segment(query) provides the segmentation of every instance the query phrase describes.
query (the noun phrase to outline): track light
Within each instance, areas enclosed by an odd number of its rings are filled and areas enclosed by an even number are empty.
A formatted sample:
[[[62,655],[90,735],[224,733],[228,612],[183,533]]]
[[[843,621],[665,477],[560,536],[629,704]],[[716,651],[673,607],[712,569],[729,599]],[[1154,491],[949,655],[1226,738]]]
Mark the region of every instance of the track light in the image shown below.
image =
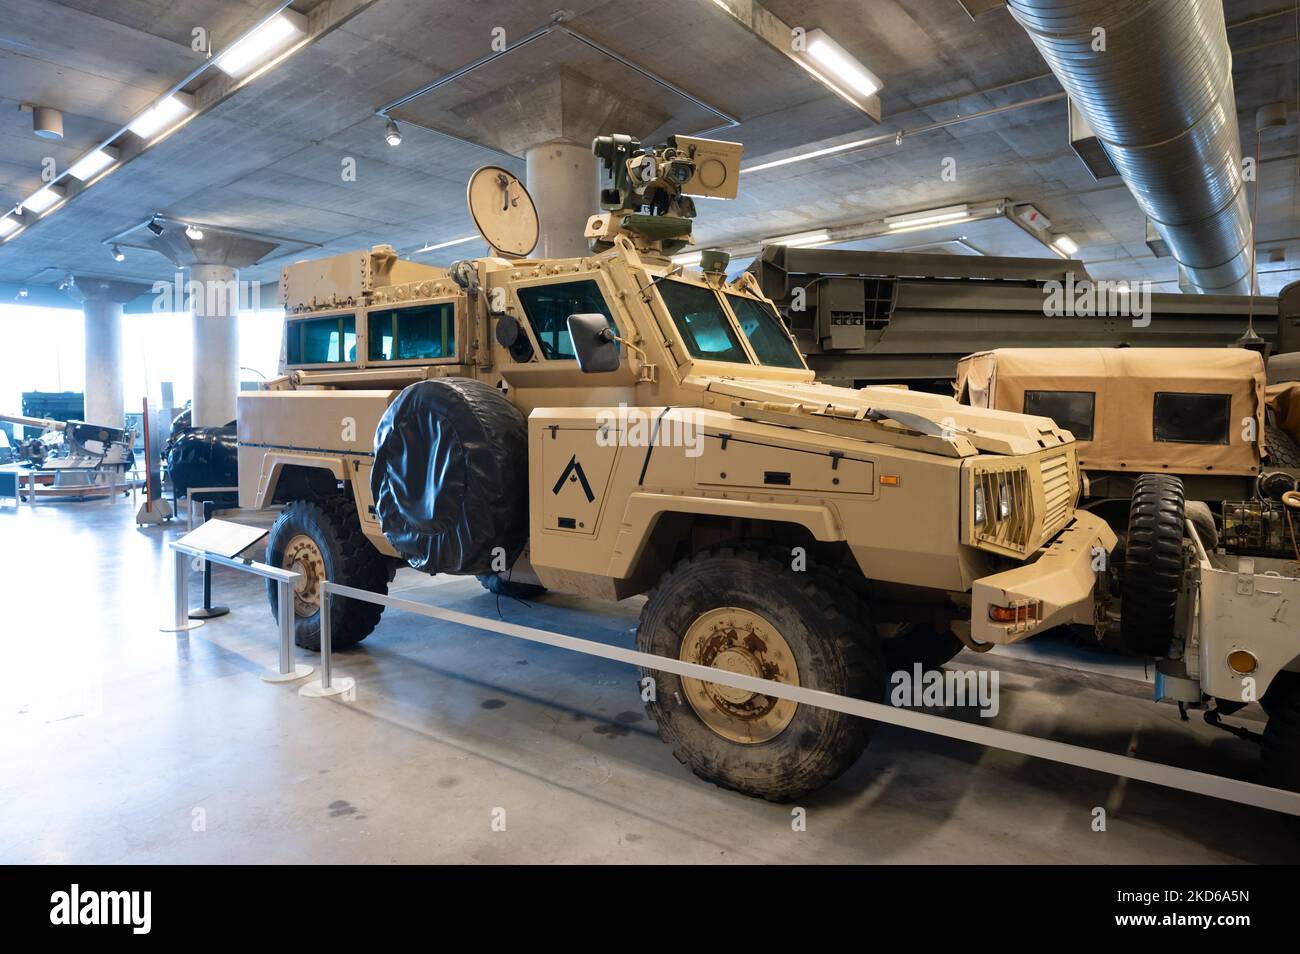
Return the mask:
[[[123,252],[118,245],[112,245],[110,248],[111,255],[116,262],[122,262],[126,258]]]
[[[185,233],[188,238],[193,241],[199,241],[203,239],[204,234],[201,228],[195,225],[191,224],[186,226]]]
[[[159,236],[164,233],[164,227],[159,221],[159,217],[156,213],[149,221],[146,226],[154,235]]]
[[[385,136],[387,143],[391,146],[395,146],[400,145],[402,138],[400,130],[397,124],[393,119],[389,118],[386,124],[386,131]]]

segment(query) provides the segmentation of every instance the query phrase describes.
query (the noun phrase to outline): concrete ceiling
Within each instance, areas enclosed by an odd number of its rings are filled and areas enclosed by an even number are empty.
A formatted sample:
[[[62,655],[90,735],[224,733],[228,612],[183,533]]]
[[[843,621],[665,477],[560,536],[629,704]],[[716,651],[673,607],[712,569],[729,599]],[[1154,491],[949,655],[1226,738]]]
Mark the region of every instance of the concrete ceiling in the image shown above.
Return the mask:
[[[504,162],[497,153],[409,124],[400,147],[387,147],[375,109],[487,54],[496,26],[512,41],[547,23],[558,8],[531,0],[360,0],[356,14],[0,247],[0,282],[53,285],[67,271],[145,281],[170,278],[174,267],[158,253],[132,249],[123,263],[113,263],[104,241],[159,212],[170,218],[292,240],[295,259],[387,243],[405,252],[474,232],[464,205],[465,181],[477,165]],[[716,136],[744,141],[748,165],[885,132],[891,133],[1060,92],[1031,43],[1005,10],[996,6],[972,20],[958,0],[764,0],[767,9],[790,24],[826,30],[882,78],[884,121],[878,127],[706,0],[577,0],[566,5],[571,26],[741,123]],[[925,208],[1002,198],[1033,203],[1082,246],[1080,256],[1098,278],[1148,278],[1173,291],[1174,264],[1147,251],[1143,215],[1118,179],[1094,181],[1068,146],[1065,104],[1059,100],[912,135],[872,147],[745,175],[738,201],[702,203],[696,237],[705,243],[738,243]],[[41,162],[49,155],[62,169],[204,63],[190,45],[194,27],[205,27],[218,50],[277,6],[262,0],[0,0],[0,208],[39,189]],[[1254,110],[1267,102],[1289,101],[1291,124],[1264,136],[1260,219],[1262,288],[1273,292],[1300,273],[1300,194],[1297,188],[1297,19],[1294,12],[1254,19],[1278,10],[1284,0],[1226,0],[1236,85],[1244,151],[1254,153]],[[465,104],[502,101],[492,95],[552,67],[565,66],[604,84],[626,84],[642,102],[655,88],[589,51],[551,41],[501,58],[447,86],[420,107],[440,129],[473,136]],[[980,227],[974,244],[987,255],[1045,254],[1020,228]],[[65,140],[55,144],[34,137],[21,101],[53,106],[65,112]],[[661,112],[694,130],[715,121],[706,113],[666,93]],[[909,234],[907,247],[941,245],[973,232],[969,225]],[[418,256],[434,264],[480,253],[476,242]],[[284,259],[272,258],[243,272],[249,278],[273,282]],[[294,0],[294,8],[307,13],[326,0]],[[940,175],[947,158],[957,162],[955,182]],[[355,161],[355,182],[340,174],[346,160]]]

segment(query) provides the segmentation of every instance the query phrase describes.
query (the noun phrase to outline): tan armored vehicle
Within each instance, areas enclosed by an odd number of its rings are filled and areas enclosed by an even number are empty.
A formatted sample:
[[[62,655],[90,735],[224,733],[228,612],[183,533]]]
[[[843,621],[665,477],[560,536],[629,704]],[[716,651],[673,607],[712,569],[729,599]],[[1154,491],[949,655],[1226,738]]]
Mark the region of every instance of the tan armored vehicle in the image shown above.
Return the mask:
[[[281,279],[287,313],[283,376],[238,400],[241,506],[285,505],[269,540],[268,561],[304,572],[294,605],[300,646],[316,647],[319,580],[382,591],[403,562],[430,573],[474,574],[498,592],[550,589],[613,601],[648,592],[636,642],[645,651],[822,690],[881,701],[885,665],[942,664],[963,645],[1012,642],[1065,622],[1094,623],[1095,555],[1116,541],[1102,520],[1075,509],[1081,479],[1073,441],[1047,418],[960,405],[951,398],[886,387],[851,390],[816,383],[776,312],[749,275],[727,282],[724,255],[705,252],[701,270],[674,265],[669,255],[691,241],[692,194],[734,198],[740,146],[682,137],[651,150],[624,136],[594,143],[612,181],[587,229],[592,254],[565,260],[528,260],[538,230],[525,190],[504,170],[480,170],[470,184],[471,209],[495,254],[444,270],[399,260],[388,247],[289,266]],[[825,784],[851,765],[868,742],[871,724],[838,713],[659,673],[648,711],[679,758],[705,779],[754,795],[786,799]],[[377,625],[379,607],[336,597],[331,607],[335,647],[356,644]]]

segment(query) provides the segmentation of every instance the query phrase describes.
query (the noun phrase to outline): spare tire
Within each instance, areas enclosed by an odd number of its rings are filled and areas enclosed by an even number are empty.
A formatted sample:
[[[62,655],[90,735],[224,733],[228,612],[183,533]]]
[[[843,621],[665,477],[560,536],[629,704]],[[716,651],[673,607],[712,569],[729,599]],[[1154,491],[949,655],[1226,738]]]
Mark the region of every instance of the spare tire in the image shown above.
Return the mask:
[[[167,466],[174,493],[178,498],[189,495],[190,487],[234,487],[238,485],[238,452],[236,427],[232,424],[224,427],[209,427],[187,428],[173,434],[167,446]],[[205,494],[206,498],[225,503],[234,501],[238,495],[234,492]]]
[[[1177,601],[1182,580],[1185,494],[1182,482],[1176,477],[1160,474],[1145,474],[1138,478],[1133,493],[1124,555],[1121,615],[1121,639],[1125,649],[1137,655],[1164,657],[1174,636]]]
[[[415,568],[428,573],[483,574],[512,565],[522,552],[528,537],[528,440],[526,419],[498,390],[483,382],[459,377],[420,381],[405,388],[387,409],[376,429],[371,488],[377,517],[386,540]]]
[[[1269,466],[1289,468],[1300,468],[1300,446],[1294,438],[1279,426],[1274,424],[1267,424],[1265,431],[1266,460]]]

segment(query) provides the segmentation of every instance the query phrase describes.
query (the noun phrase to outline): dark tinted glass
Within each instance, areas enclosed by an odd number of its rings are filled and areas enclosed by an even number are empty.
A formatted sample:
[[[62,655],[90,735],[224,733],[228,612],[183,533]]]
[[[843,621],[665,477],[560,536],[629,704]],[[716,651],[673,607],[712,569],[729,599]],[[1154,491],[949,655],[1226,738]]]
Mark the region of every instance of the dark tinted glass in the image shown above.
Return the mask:
[[[1025,391],[1023,413],[1048,417],[1062,427],[1070,431],[1078,441],[1089,441],[1093,440],[1095,396],[1094,392],[1034,391]]]
[[[1154,397],[1153,432],[1156,441],[1207,444],[1228,444],[1230,440],[1230,414],[1231,400],[1230,395],[1166,392],[1159,392]]]

